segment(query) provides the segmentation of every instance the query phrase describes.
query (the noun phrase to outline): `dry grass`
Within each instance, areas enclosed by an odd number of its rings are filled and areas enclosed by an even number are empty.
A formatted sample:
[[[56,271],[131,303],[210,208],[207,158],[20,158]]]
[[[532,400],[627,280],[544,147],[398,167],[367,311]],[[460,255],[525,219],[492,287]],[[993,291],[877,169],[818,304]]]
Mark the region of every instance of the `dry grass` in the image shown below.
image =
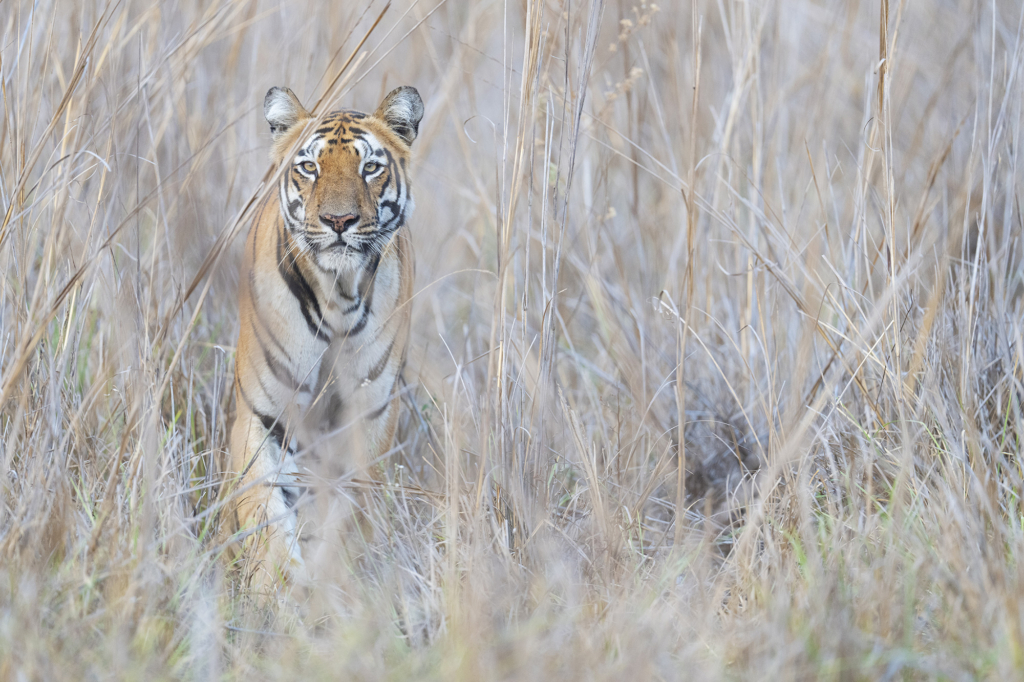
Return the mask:
[[[395,1],[360,50],[353,52],[385,4],[244,0],[168,3],[0,0],[0,574],[0,678],[224,678],[495,679],[1013,679],[1024,669],[1024,470],[1024,287],[1021,207],[1024,37],[1019,1],[663,0],[662,6],[610,0]],[[418,86],[428,110],[415,150],[417,286],[402,442],[374,483],[349,470],[334,481],[335,497],[353,518],[320,563],[331,577],[295,593],[302,609],[255,610],[219,563],[212,533],[231,403],[238,250],[268,168],[269,134],[259,106],[270,85],[289,85],[303,99],[371,109],[392,86]]]

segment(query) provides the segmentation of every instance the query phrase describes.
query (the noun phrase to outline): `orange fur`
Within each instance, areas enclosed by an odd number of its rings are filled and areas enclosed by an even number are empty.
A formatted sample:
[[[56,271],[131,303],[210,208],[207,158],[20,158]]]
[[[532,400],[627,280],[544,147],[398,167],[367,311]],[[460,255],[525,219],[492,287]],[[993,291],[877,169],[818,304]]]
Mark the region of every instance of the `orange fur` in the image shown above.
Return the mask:
[[[389,95],[373,115],[339,110],[316,122],[289,90],[274,88],[266,96],[265,113],[275,137],[272,159],[285,167],[278,190],[263,202],[249,232],[240,285],[240,327],[236,358],[235,389],[237,412],[230,437],[231,469],[234,483],[227,529],[241,543],[248,581],[264,590],[303,570],[299,517],[311,475],[323,480],[354,466],[376,461],[392,447],[400,406],[397,389],[405,356],[413,281],[413,260],[405,221],[413,205],[405,172],[423,105],[413,88],[400,88]]]

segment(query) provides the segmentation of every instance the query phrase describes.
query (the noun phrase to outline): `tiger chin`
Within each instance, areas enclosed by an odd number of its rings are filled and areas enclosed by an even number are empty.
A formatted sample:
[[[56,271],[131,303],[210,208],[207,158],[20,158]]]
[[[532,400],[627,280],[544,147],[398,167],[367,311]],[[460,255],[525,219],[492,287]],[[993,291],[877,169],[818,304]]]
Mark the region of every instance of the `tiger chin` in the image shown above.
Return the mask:
[[[411,150],[423,113],[423,103],[415,87],[403,86],[389,93],[373,114],[341,109],[317,120],[287,88],[273,87],[264,98],[264,113],[274,140],[271,156],[279,168],[280,183],[259,208],[248,235],[239,286],[240,331],[237,346],[234,387],[237,414],[230,433],[230,472],[223,534],[227,534],[245,581],[257,593],[269,596],[286,582],[306,575],[301,541],[303,526],[315,527],[311,492],[342,472],[377,462],[392,446],[399,410],[399,387],[408,338],[413,277],[413,261],[406,223],[414,207],[407,174]]]

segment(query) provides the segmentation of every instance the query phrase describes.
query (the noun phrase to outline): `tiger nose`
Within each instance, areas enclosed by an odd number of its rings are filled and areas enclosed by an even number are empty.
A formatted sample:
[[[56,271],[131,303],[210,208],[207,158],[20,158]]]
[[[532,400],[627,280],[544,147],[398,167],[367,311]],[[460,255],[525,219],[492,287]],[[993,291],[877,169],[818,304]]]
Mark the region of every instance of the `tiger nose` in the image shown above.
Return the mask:
[[[320,219],[327,225],[336,232],[340,234],[353,228],[359,223],[359,216],[354,214],[349,213],[344,215],[328,214],[321,214]]]

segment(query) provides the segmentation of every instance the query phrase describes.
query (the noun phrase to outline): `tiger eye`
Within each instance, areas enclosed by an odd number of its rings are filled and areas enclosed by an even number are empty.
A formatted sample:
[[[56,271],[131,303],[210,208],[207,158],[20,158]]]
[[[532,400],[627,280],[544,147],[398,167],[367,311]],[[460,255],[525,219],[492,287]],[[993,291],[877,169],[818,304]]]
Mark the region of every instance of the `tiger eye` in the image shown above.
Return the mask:
[[[315,174],[317,169],[316,164],[310,161],[305,161],[307,162],[302,163],[301,167],[307,172],[311,174]]]
[[[373,162],[369,162],[364,164],[363,169],[364,173],[371,174],[376,171],[379,167],[378,163]]]

